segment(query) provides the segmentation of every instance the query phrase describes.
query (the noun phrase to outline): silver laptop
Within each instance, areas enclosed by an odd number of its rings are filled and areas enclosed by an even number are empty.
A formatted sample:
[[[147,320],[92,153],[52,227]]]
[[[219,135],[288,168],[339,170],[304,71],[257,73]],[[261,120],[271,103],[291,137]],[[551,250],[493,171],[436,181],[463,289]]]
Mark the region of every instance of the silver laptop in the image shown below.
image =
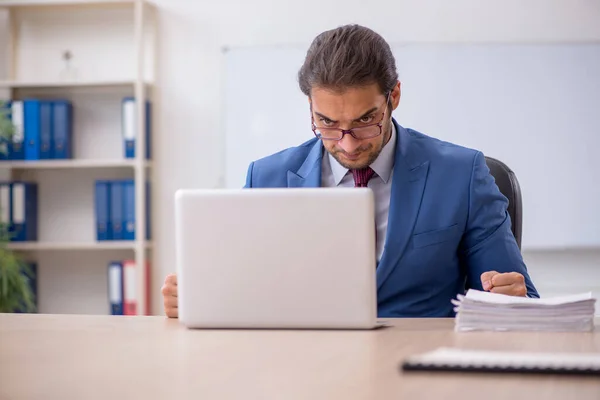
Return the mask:
[[[377,327],[375,230],[373,193],[370,189],[348,188],[284,188],[278,189],[255,189],[179,190],[175,195],[176,258],[177,262],[179,319],[188,328],[365,329]]]

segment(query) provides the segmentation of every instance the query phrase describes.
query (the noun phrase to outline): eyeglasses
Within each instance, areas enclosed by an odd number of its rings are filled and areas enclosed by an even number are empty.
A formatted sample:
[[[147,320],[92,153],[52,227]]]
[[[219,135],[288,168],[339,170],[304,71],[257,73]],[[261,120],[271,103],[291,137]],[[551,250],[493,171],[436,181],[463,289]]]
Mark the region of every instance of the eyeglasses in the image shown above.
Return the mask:
[[[383,122],[389,101],[389,93],[385,101],[386,107],[381,115],[381,118],[379,122],[372,124],[365,125],[345,130],[345,129],[329,127],[317,127],[314,121],[314,118],[311,110],[311,120],[312,130],[316,137],[322,140],[334,140],[338,141],[343,139],[344,135],[349,134],[357,140],[363,140],[373,138],[381,135],[382,131]]]

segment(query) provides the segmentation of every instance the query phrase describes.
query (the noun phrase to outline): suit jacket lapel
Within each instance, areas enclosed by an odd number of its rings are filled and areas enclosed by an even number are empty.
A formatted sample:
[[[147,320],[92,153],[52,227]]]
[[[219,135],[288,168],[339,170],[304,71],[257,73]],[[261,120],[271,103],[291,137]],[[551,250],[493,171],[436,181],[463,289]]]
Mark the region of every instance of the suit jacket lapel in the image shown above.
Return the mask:
[[[407,131],[394,121],[398,135],[394,165],[388,221],[388,229],[384,251],[377,270],[377,283],[378,289],[382,286],[404,253],[407,244],[412,234],[419,211],[429,167],[429,162],[416,146],[411,146],[411,138]]]
[[[289,170],[287,173],[287,181],[288,187],[321,187],[321,164],[323,148],[320,140],[317,140],[310,151],[306,159],[297,172]]]

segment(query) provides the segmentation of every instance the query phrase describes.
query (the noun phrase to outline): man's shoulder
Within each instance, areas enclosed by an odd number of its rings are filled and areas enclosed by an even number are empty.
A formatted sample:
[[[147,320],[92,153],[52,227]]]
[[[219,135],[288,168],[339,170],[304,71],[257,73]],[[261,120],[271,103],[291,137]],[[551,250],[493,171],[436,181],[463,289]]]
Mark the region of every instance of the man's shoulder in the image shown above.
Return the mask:
[[[289,169],[293,170],[299,168],[306,159],[308,155],[318,140],[319,139],[313,138],[297,146],[284,149],[280,151],[256,160],[253,163],[255,168],[274,168],[287,170]]]
[[[409,137],[410,143],[410,147],[409,152],[417,152],[435,165],[442,167],[454,167],[463,166],[471,169],[476,157],[481,154],[481,151],[455,143],[443,140],[420,132],[414,129],[408,128],[404,128]]]

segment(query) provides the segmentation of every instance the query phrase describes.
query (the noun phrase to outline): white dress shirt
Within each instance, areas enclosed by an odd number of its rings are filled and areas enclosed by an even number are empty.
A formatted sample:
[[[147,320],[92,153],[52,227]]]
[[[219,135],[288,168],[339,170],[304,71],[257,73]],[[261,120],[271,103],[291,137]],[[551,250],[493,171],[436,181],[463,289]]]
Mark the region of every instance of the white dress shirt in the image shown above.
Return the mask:
[[[377,259],[380,260],[383,252],[387,232],[388,218],[394,161],[397,135],[393,124],[391,138],[382,150],[378,157],[370,166],[375,171],[375,175],[369,180],[368,187],[374,191],[375,204],[376,244]],[[328,153],[322,159],[321,170],[322,174],[321,181],[321,187],[354,187],[354,180],[352,175],[347,168],[343,167],[334,157]]]

